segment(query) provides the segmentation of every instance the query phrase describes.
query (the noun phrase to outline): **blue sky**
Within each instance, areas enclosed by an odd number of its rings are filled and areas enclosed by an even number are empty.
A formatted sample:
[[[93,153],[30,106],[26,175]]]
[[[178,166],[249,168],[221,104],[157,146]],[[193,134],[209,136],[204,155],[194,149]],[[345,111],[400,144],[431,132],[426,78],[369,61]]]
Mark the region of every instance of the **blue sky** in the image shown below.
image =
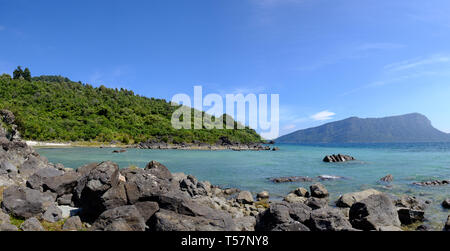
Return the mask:
[[[429,117],[438,129],[450,132],[450,1],[446,0],[258,0],[178,0],[126,1],[122,0],[70,1],[0,0],[0,72],[11,73],[17,65],[29,66],[33,75],[56,74],[66,76],[73,80],[111,87],[124,87],[146,96],[170,99],[177,93],[193,94],[193,85],[202,85],[205,93],[280,93],[281,134],[353,116],[366,117],[379,117],[419,111]]]

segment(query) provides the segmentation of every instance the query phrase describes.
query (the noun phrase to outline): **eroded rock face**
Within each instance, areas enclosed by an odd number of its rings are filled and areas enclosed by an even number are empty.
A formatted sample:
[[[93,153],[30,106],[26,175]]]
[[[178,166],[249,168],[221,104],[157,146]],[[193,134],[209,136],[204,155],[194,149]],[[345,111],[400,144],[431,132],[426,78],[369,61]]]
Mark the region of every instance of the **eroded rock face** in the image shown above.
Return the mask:
[[[351,156],[347,155],[337,154],[339,155],[330,155],[325,157],[323,161],[326,162],[344,162],[351,161],[355,160],[355,158]]]
[[[359,202],[353,204],[350,210],[350,221],[353,227],[357,229],[368,231],[377,230],[379,227],[388,226],[400,227],[401,225],[397,211],[392,200],[387,195],[383,194],[378,194],[376,195],[372,195],[365,199]]]
[[[55,199],[52,195],[47,193],[43,193],[39,191],[24,187],[16,186],[11,186],[4,190],[3,194],[2,209],[6,212],[17,217],[27,219],[32,217],[36,217],[40,218],[47,209],[49,207],[54,203]]]

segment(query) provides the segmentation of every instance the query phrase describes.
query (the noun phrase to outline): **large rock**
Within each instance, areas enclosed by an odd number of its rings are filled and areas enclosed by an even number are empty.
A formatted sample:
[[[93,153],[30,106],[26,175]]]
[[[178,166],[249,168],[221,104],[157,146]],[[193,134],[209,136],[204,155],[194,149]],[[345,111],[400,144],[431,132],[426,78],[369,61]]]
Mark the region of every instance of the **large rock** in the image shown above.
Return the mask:
[[[268,200],[270,196],[269,192],[267,191],[261,191],[263,192],[259,192],[257,195],[257,200],[259,201],[264,200]]]
[[[316,210],[322,208],[324,208],[328,206],[328,200],[323,198],[324,199],[319,198],[311,197],[306,200],[305,204],[311,208],[311,209]]]
[[[305,205],[301,203],[295,203],[291,204],[284,202],[279,203],[271,203],[270,208],[258,215],[255,228],[256,231],[308,231],[309,229],[303,224],[310,220],[311,209]]]
[[[247,204],[252,204],[254,202],[253,197],[253,195],[248,191],[242,191],[237,195],[236,200],[238,203]]]
[[[149,172],[149,170],[139,169],[133,168],[121,169],[121,174],[125,177],[126,181],[125,186],[127,196],[129,204],[133,204],[138,201],[147,201],[156,196],[167,193],[174,188],[172,183],[170,180],[163,178],[166,176],[159,177]]]
[[[323,161],[326,162],[344,162],[351,161],[355,160],[355,158],[351,156],[347,155],[337,154],[339,155],[334,155],[326,156]]]
[[[137,208],[132,205],[128,205],[108,210],[102,213],[92,226],[92,230],[101,231],[145,231],[146,227],[144,218],[140,214]]]
[[[378,191],[374,189],[369,189],[360,192],[348,193],[341,196],[335,204],[339,207],[351,207],[354,203],[359,202],[367,198],[372,195],[382,194]]]
[[[75,188],[78,184],[78,182],[81,177],[82,176],[78,173],[74,172],[66,172],[65,174],[57,176],[49,177],[44,180],[43,181],[42,188],[43,186],[44,191],[49,190],[54,193],[55,193],[60,197],[69,194],[73,194]]]
[[[154,223],[150,226],[152,231],[235,231],[237,230],[235,225],[223,220],[219,218],[207,218],[200,216],[194,216],[196,217],[176,213],[172,211],[162,209],[154,215]]]
[[[316,183],[310,187],[311,192],[311,196],[317,198],[327,198],[329,195],[328,191],[322,184],[318,183]]]
[[[282,200],[287,202],[290,203],[305,203],[308,199],[304,197],[298,196],[298,195],[294,193],[291,193],[289,194]]]
[[[394,178],[393,175],[390,174],[380,179],[380,181],[384,182],[389,183],[393,182]]]
[[[193,176],[192,175],[188,175],[179,182],[179,186],[182,191],[186,191],[191,197],[199,196],[203,196],[208,194],[207,187],[204,183],[198,182],[198,180]]]
[[[50,205],[45,212],[42,217],[42,219],[48,222],[53,223],[57,222],[63,219],[62,212],[63,211],[56,206],[54,205]]]
[[[154,214],[158,211],[159,211],[159,207],[158,203],[150,201],[140,201],[142,202],[137,202],[133,205],[137,208],[141,215],[144,219],[145,222],[148,222]]]
[[[349,231],[353,230],[352,226],[349,221],[342,213],[339,209],[326,207],[328,208],[322,208],[311,212],[311,218],[308,225],[312,231]]]
[[[7,213],[20,218],[42,217],[42,214],[46,211],[49,206],[53,205],[55,199],[52,195],[47,193],[43,193],[39,191],[24,187],[16,186],[11,186],[4,190],[3,195],[2,207]]]
[[[126,186],[122,183],[121,183],[115,187],[113,187],[108,190],[102,195],[101,199],[103,206],[106,210],[111,209],[122,206],[127,205],[127,197],[125,187]]]
[[[44,227],[42,225],[37,218],[33,217],[33,218],[28,219],[25,221],[20,225],[20,229],[23,231],[45,231]]]
[[[32,175],[28,178],[27,182],[27,186],[33,189],[35,189],[43,191],[43,185],[46,181],[48,179],[54,177],[63,175],[63,172],[57,169],[53,168],[45,168],[37,170],[33,175]]]
[[[44,158],[39,156],[29,155],[27,160],[19,167],[19,173],[24,177],[29,177],[34,174],[37,170],[45,168],[47,168],[48,164],[48,161]]]
[[[409,225],[417,222],[421,222],[424,221],[425,217],[425,210],[427,207],[426,203],[415,197],[409,196],[404,196],[399,199],[395,201],[395,205],[397,208],[398,213],[401,223],[405,225]]]
[[[391,226],[400,227],[401,225],[397,211],[396,207],[394,205],[392,200],[387,195],[383,194],[379,194],[375,195],[372,195],[365,199],[359,202],[354,203],[350,209],[350,221],[353,227],[357,229],[369,231],[376,230],[380,227],[387,226]]]
[[[145,168],[146,171],[151,174],[161,179],[165,179],[169,180],[172,179],[172,175],[168,168],[162,164],[156,161],[150,161]]]
[[[16,226],[9,223],[2,223],[4,224],[0,224],[0,232],[9,232],[18,231],[18,228]]]
[[[75,205],[83,209],[81,213],[82,217],[89,221],[96,219],[106,209],[103,196],[109,189],[115,189],[119,183],[119,169],[118,165],[109,161],[107,162],[103,162],[99,164],[91,164],[80,168],[77,172],[81,177],[78,181],[75,189],[76,201]]]

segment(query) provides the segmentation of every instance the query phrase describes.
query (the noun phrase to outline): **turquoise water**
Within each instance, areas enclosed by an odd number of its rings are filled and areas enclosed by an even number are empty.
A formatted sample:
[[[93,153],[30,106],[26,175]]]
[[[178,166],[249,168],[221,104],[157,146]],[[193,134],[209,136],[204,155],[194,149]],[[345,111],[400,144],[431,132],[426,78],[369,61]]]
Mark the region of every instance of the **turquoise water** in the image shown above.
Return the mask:
[[[173,172],[182,172],[196,176],[201,180],[208,180],[213,184],[225,187],[236,187],[254,192],[265,190],[269,191],[274,199],[283,197],[290,191],[301,186],[308,188],[311,183],[299,183],[273,184],[268,179],[273,177],[294,176],[308,176],[314,178],[320,175],[329,175],[345,177],[345,179],[326,181],[320,181],[327,187],[331,194],[332,203],[343,193],[358,191],[362,189],[373,188],[388,192],[392,194],[409,194],[434,202],[426,213],[431,224],[437,228],[441,227],[444,221],[450,212],[441,208],[440,204],[446,197],[450,197],[450,186],[434,187],[419,187],[411,185],[413,182],[440,179],[450,179],[450,143],[434,143],[430,144],[387,144],[365,145],[329,145],[325,146],[315,145],[279,145],[282,151],[272,152],[262,151],[258,152],[248,151],[237,152],[233,151],[193,151],[171,150],[151,150],[129,149],[126,153],[118,154],[111,153],[115,149],[84,148],[50,149],[38,149],[39,153],[48,158],[51,162],[64,164],[65,167],[75,168],[88,163],[109,160],[116,162],[122,169],[132,165],[142,167],[152,160],[156,160],[164,164]],[[345,163],[322,163],[323,156],[336,153],[350,154],[359,160]],[[379,178],[391,173],[395,179],[392,187],[388,188],[378,183]]]

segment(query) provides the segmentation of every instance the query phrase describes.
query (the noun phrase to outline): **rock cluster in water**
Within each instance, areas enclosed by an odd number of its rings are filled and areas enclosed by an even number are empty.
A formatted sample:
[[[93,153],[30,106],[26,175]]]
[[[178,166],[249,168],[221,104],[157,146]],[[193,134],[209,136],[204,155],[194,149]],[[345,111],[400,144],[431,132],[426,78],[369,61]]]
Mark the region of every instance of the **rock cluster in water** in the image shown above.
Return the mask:
[[[355,158],[351,156],[347,155],[337,154],[339,155],[331,155],[327,156],[322,160],[325,162],[344,162],[351,161],[355,160]]]

